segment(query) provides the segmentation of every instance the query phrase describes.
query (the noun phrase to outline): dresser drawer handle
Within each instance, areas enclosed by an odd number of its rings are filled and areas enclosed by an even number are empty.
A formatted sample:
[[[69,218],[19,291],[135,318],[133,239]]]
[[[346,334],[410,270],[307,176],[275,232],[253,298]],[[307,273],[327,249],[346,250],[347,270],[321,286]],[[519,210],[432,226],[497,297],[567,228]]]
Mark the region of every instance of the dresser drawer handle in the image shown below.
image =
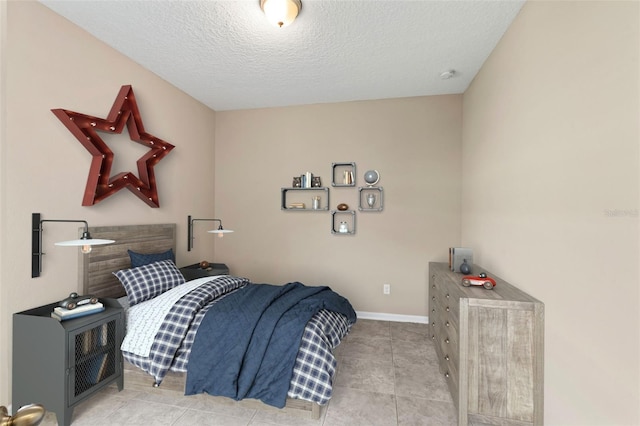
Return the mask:
[[[446,296],[447,299],[450,298],[450,294],[447,293]]]
[[[435,284],[432,284],[432,288],[435,289],[436,288]]]
[[[443,375],[447,378],[451,377],[450,376],[449,372],[447,372]]]
[[[447,321],[445,324],[446,327],[449,327],[450,325],[451,324]]]
[[[448,305],[446,308],[447,313],[448,312],[450,311],[450,307]]]
[[[432,327],[435,327],[436,325],[435,321],[433,322],[432,323]]]
[[[451,358],[447,355],[445,355],[444,359],[447,361],[451,360],[449,359]]]
[[[445,338],[445,343],[449,344],[450,343],[450,339],[448,337],[446,340]]]
[[[432,301],[435,301],[436,299],[436,298],[434,295],[432,298]]]
[[[436,336],[435,338],[435,335],[433,335],[431,336],[432,340],[435,340]]]
[[[435,308],[433,308],[432,311],[432,313],[435,313]]]

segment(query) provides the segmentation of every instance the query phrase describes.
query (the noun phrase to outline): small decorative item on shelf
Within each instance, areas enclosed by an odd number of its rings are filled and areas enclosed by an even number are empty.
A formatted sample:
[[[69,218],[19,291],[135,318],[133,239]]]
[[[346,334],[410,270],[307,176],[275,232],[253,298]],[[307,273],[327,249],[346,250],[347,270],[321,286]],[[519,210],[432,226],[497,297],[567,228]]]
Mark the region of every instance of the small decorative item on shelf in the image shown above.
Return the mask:
[[[304,188],[311,188],[312,186],[312,182],[314,177],[312,173],[310,172],[306,172],[306,173],[300,176],[301,180],[301,187]]]
[[[460,272],[465,275],[467,275],[471,274],[471,267],[468,262],[467,264],[467,259],[463,259],[463,262],[460,266]]]
[[[349,231],[348,226],[346,221],[341,221],[339,227],[339,232],[342,233],[348,233]]]
[[[292,183],[292,187],[296,188],[300,188],[301,186],[301,176],[294,176],[293,179]]]
[[[462,281],[462,285],[466,287],[475,286],[482,286],[486,289],[493,289],[496,285],[496,281],[492,278],[487,276],[487,274],[483,272],[475,276],[463,276]]]
[[[319,196],[315,196],[313,197],[312,198],[312,207],[315,211],[316,210],[320,209],[320,205],[321,197]]]
[[[345,185],[349,185],[353,184],[353,172],[349,170],[345,170],[343,180]]]
[[[321,178],[318,176],[314,176],[312,179],[312,187],[316,187],[318,188],[322,186],[321,182]]]
[[[379,173],[375,170],[370,170],[364,173],[364,179],[368,186],[372,186],[379,182]]]
[[[199,267],[202,269],[208,269],[210,267],[210,263],[208,261],[204,260],[199,263]]]
[[[66,298],[59,302],[59,307],[69,310],[72,310],[79,306],[92,304],[96,304],[99,302],[98,298],[92,295],[84,295],[82,296],[75,292],[72,292],[68,298]]]
[[[340,211],[344,211],[348,210],[348,205],[344,203],[341,203],[337,205],[337,209]]]
[[[305,204],[303,203],[290,203],[288,207],[290,209],[303,209],[305,208]]]
[[[98,302],[93,304],[91,303],[80,306],[73,309],[69,309],[58,306],[54,307],[53,311],[50,314],[51,318],[58,319],[56,320],[63,321],[86,316],[101,312],[105,310],[105,306],[100,302]]]
[[[366,201],[369,208],[373,208],[375,204],[376,200],[376,198],[375,194],[371,193],[368,193],[366,197]]]

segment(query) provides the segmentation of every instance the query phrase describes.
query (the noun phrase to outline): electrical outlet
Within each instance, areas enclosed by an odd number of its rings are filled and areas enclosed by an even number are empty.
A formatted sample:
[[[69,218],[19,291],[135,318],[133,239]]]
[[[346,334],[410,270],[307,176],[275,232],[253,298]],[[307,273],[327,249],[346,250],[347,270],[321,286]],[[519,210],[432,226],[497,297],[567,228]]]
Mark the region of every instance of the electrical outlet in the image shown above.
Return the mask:
[[[389,284],[383,284],[383,294],[388,295],[390,294],[390,289],[391,285]]]

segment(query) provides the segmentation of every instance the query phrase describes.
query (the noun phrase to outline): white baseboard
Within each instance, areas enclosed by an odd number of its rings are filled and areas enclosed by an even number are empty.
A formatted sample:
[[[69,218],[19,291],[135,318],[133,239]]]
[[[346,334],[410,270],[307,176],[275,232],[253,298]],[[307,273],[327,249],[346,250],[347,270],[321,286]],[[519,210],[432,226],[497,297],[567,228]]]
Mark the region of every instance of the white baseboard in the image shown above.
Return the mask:
[[[366,312],[359,311],[355,313],[359,319],[379,320],[383,321],[400,322],[421,323],[428,324],[429,322],[427,316],[416,316],[410,315],[390,314],[386,313]]]

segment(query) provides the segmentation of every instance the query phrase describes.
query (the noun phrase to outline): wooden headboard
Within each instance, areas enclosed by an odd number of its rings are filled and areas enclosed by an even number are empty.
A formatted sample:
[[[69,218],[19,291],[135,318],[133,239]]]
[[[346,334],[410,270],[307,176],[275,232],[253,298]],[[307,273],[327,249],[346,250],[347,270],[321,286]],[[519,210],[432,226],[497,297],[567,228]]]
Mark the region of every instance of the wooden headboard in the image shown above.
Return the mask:
[[[136,225],[97,227],[90,227],[89,232],[93,238],[116,240],[113,244],[93,246],[91,253],[85,255],[79,254],[79,287],[81,294],[90,294],[99,297],[106,297],[117,298],[125,295],[124,289],[112,272],[131,267],[128,250],[143,254],[159,253],[171,249],[176,253],[176,224],[168,224]]]

